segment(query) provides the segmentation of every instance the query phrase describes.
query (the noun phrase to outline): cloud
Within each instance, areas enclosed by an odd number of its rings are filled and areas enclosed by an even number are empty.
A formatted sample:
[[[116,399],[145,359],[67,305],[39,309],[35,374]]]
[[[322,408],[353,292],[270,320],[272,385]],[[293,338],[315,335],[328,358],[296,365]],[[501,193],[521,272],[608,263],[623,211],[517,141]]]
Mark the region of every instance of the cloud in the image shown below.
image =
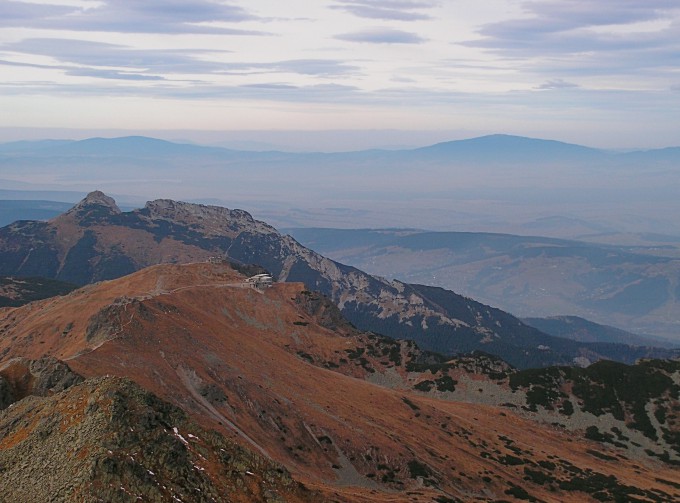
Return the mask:
[[[258,84],[249,84],[239,87],[247,89],[250,88],[256,89],[273,90],[279,91],[284,90],[286,91],[291,90],[295,90],[299,89],[299,86],[289,85],[291,84],[271,83],[260,83]]]
[[[535,21],[548,22],[552,30],[558,28],[563,30],[578,28],[586,26],[600,26],[630,24],[659,19],[669,10],[678,9],[678,3],[674,0],[646,0],[642,3],[638,0],[600,0],[596,3],[589,0],[534,0],[522,2],[527,13],[535,15]]]
[[[261,68],[294,73],[305,75],[330,76],[337,76],[358,73],[359,68],[341,61],[325,59],[301,59],[297,60],[291,60],[259,65]]]
[[[166,80],[165,78],[160,76],[137,73],[130,73],[111,70],[87,69],[68,69],[65,74],[72,76],[82,76],[116,80],[147,81],[161,81]]]
[[[339,60],[329,59],[300,59],[266,62],[238,62],[226,63],[206,60],[204,50],[139,49],[115,44],[69,39],[45,38],[34,38],[0,46],[0,52],[46,56],[56,60],[54,64],[38,64],[26,62],[12,61],[8,59],[2,60],[3,64],[49,69],[65,70],[68,76],[88,76],[101,78],[125,80],[166,80],[167,74],[180,75],[186,74],[243,75],[278,73],[291,73],[301,75],[323,77],[336,77],[344,75],[355,75],[359,73],[358,67]],[[218,51],[210,50],[212,56]]]
[[[199,57],[205,52],[196,50],[142,49],[137,49],[115,44],[69,39],[47,38],[34,38],[0,46],[0,50],[11,52],[52,57],[61,64],[94,67],[117,67],[126,68],[140,72],[151,70],[157,73],[207,73],[214,72],[224,67],[219,63],[200,60]]]
[[[76,97],[91,97],[102,96],[156,98],[197,101],[214,100],[223,100],[235,102],[242,100],[258,100],[274,102],[303,103],[356,103],[363,100],[371,100],[357,88],[353,86],[334,84],[319,84],[298,86],[280,82],[274,82],[239,85],[215,85],[203,82],[196,82],[188,86],[179,86],[160,81],[153,86],[121,86],[107,85],[103,80],[101,84],[61,84],[57,86],[45,82],[23,86],[9,85],[0,85],[3,95],[26,94],[27,90],[41,94],[48,91],[53,95]]]
[[[37,18],[46,19],[55,19],[75,12],[73,7],[58,5],[40,5],[36,3],[26,3],[10,0],[6,0],[0,3],[0,26],[10,26],[23,25]]]
[[[39,5],[12,0],[4,0],[0,5],[0,26],[83,31],[95,31],[129,33],[188,33],[250,35],[261,35],[265,33],[217,25],[217,23],[236,23],[260,19],[241,7],[220,2],[205,0],[110,0],[96,4],[96,7],[87,8],[72,6]]]
[[[436,6],[438,3],[425,1],[373,0],[337,0],[335,4],[331,5],[332,9],[342,10],[350,13],[358,17],[376,19],[406,21],[411,21],[431,19],[431,16],[418,12],[424,9],[430,9]]]
[[[561,89],[578,88],[579,86],[577,84],[565,81],[561,79],[553,79],[555,80],[550,80],[536,87],[536,89],[542,90]]]
[[[665,43],[667,29],[645,29],[639,27],[639,23],[658,21],[680,20],[680,5],[674,0],[650,0],[643,3],[636,0],[601,0],[594,2],[587,0],[534,0],[521,3],[529,17],[522,19],[513,19],[483,25],[479,30],[482,39],[465,42],[465,45],[486,48],[502,54],[548,54],[598,50],[621,50],[640,48],[640,44],[647,47]]]
[[[347,75],[357,75],[360,71],[358,67],[339,60],[325,59],[298,59],[296,60],[290,60],[267,62],[240,62],[221,65],[221,70],[215,73],[223,74],[244,75],[250,75],[272,73],[292,73],[300,75],[323,77],[335,77]]]
[[[197,97],[197,93],[203,93],[201,97],[221,97],[228,96],[232,98],[236,97],[248,99],[260,99],[276,101],[305,103],[306,102],[329,103],[356,103],[361,90],[353,86],[334,84],[322,84],[303,86],[299,86],[277,83],[263,83],[231,87],[215,88],[208,87],[200,90],[194,89],[183,89],[172,92],[180,93],[183,97],[187,97],[187,93],[193,97]]]
[[[113,70],[86,68],[81,68],[65,65],[51,65],[28,63],[19,62],[4,60],[0,60],[0,65],[7,66],[34,68],[53,70],[62,70],[66,75],[75,76],[85,76],[108,79],[145,81],[167,80],[160,76],[138,73],[122,72]]]
[[[382,44],[420,44],[427,40],[416,34],[400,30],[383,27],[378,27],[337,35],[334,38],[345,41]]]
[[[479,39],[463,42],[464,46],[480,48],[504,58],[512,59],[514,67],[526,71],[544,74],[583,75],[630,76],[640,80],[643,74],[649,79],[655,79],[664,74],[668,75],[680,62],[680,4],[675,0],[650,0],[643,2],[632,0],[534,0],[521,3],[527,17],[485,24],[478,29]]]

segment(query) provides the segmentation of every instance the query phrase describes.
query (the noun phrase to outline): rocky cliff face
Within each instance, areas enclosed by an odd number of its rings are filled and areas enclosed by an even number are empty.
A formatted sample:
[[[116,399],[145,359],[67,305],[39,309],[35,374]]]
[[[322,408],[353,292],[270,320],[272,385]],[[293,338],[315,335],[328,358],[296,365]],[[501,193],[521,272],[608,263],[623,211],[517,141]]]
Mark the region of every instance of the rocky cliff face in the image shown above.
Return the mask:
[[[245,211],[165,200],[152,201],[140,210],[121,213],[112,199],[99,192],[94,192],[68,212],[49,222],[20,222],[0,229],[0,274],[39,275],[80,284],[118,277],[154,264],[176,262],[180,263],[204,260],[211,256],[227,257],[243,263],[263,266],[281,281],[302,282],[332,299],[350,321],[362,329],[375,331],[396,338],[416,340],[423,348],[451,354],[479,349],[501,355],[515,365],[524,367],[557,364],[571,364],[575,361],[596,360],[604,356],[631,362],[642,356],[668,356],[668,352],[652,352],[612,345],[591,346],[548,336],[505,313],[442,289],[385,280],[330,260],[302,246],[289,236],[283,236],[272,227],[256,220]]]

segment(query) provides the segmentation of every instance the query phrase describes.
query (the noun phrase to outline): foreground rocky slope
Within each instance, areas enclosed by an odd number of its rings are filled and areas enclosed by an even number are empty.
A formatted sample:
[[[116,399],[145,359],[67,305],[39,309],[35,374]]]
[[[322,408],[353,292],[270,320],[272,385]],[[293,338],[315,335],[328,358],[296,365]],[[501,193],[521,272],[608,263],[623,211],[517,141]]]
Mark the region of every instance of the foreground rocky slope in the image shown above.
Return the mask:
[[[292,481],[285,469],[224,439],[221,435],[200,428],[181,410],[162,401],[129,380],[110,377],[100,377],[83,382],[50,397],[40,398],[31,395],[0,413],[0,493],[5,503],[23,503],[29,501],[94,501],[123,502],[132,501],[251,502],[255,501],[282,502],[323,501]]]
[[[195,463],[209,474],[220,473],[251,481],[244,469],[259,475],[278,465],[285,468],[275,487],[292,491],[283,500],[303,498],[342,502],[423,501],[488,501],[522,499],[549,501],[628,500],[669,501],[680,499],[680,480],[672,463],[677,457],[663,437],[642,446],[668,455],[668,459],[649,455],[645,451],[583,438],[600,417],[573,404],[582,422],[556,427],[542,407],[532,411],[535,382],[514,382],[517,371],[492,356],[476,355],[453,360],[419,350],[412,342],[393,340],[356,330],[343,319],[335,305],[298,283],[280,283],[262,292],[243,285],[244,277],[225,263],[154,266],[122,278],[85,287],[70,294],[0,311],[0,364],[55,355],[80,375],[90,379],[107,375],[125,377],[184,410],[201,428],[185,425],[173,407],[155,412],[156,399],[119,381],[89,381],[41,401],[33,397],[17,402],[0,417],[0,451],[14,468],[17,460],[38,459],[24,454],[40,445],[36,438],[53,438],[62,447],[61,426],[41,429],[47,417],[62,417],[58,425],[96,419],[98,410],[113,420],[129,409],[131,419],[95,430],[100,437],[118,439],[112,455],[93,448],[80,451],[117,459],[112,481],[136,495],[155,490],[142,472],[165,473],[164,485],[179,496],[182,485],[173,485],[174,473],[188,474]],[[164,465],[175,456],[162,450],[183,443],[178,434],[194,447],[192,435],[204,442],[195,452],[212,461],[213,446],[232,452],[220,442],[236,443],[243,449],[213,470],[190,452],[185,468]],[[662,392],[647,396],[648,401],[663,403],[667,412],[666,429],[677,431],[672,412],[677,396]],[[121,395],[132,398],[111,415],[107,399]],[[99,409],[88,410],[86,398],[67,398],[68,392],[96,397]],[[206,491],[232,482],[218,479],[196,481]],[[240,455],[248,459],[269,459],[273,465],[260,461],[227,465]],[[629,432],[625,419],[616,423],[634,444],[639,438]],[[266,501],[272,494],[252,492],[250,501]],[[205,430],[218,430],[227,440],[214,440]],[[11,471],[11,479],[23,481],[24,471]],[[160,443],[158,456],[143,447]],[[308,490],[287,481],[286,471]],[[669,368],[666,375],[677,381],[677,369]],[[45,416],[35,404],[45,404]],[[70,465],[77,472],[86,465]]]
[[[271,226],[255,220],[245,211],[162,200],[152,201],[140,210],[121,212],[113,200],[100,192],[93,192],[71,210],[49,222],[18,222],[0,230],[0,275],[43,276],[81,284],[118,277],[154,264],[203,260],[211,256],[226,256],[241,262],[260,264],[281,281],[303,282],[312,290],[319,291],[331,298],[349,320],[359,327],[399,338],[414,339],[423,348],[451,354],[479,349],[501,355],[515,366],[529,367],[574,363],[575,358],[592,361],[608,356],[628,363],[645,356],[666,357],[672,353],[662,350],[603,344],[596,346],[552,337],[526,325],[511,315],[442,289],[385,280],[330,260],[302,246],[290,237],[281,235]]]

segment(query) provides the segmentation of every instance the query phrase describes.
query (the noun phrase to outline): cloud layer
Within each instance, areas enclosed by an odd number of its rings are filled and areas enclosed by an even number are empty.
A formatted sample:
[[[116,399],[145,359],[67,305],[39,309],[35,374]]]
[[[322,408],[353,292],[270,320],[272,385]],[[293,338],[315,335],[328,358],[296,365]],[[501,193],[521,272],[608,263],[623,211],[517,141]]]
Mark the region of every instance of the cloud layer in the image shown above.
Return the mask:
[[[564,127],[578,132],[591,123],[620,129],[629,122],[630,136],[641,118],[673,134],[680,132],[667,101],[677,100],[680,83],[680,4],[675,0],[490,0],[486,2],[425,0],[238,1],[198,0],[64,0],[41,4],[26,0],[0,1],[0,107],[4,96],[17,108],[16,96],[53,96],[56,110],[59,96],[97,96],[146,99],[156,97],[180,104],[191,100],[217,106],[259,106],[263,110],[276,104],[300,103],[294,115],[316,121],[321,109],[304,109],[304,102],[333,109],[343,103],[342,121],[328,127],[345,127],[354,113],[356,124],[368,117],[387,127],[394,127],[395,116],[426,128],[461,128],[463,124],[521,133],[517,128]],[[5,119],[8,124],[38,115],[33,111]],[[613,105],[625,95],[625,105]],[[580,123],[573,124],[576,109]],[[211,121],[205,128],[220,127]]]
[[[11,0],[5,0],[0,7],[0,26],[14,26],[62,30],[128,33],[221,33],[241,34],[249,32],[243,30],[202,25],[202,23],[236,23],[255,20],[258,18],[239,6],[204,0],[187,1],[183,0],[121,0],[97,2],[94,7],[87,8],[64,5],[48,6]]]
[[[478,31],[480,38],[465,42],[466,46],[485,49],[504,58],[510,58],[528,62],[532,60],[557,71],[561,70],[566,74],[639,74],[641,69],[671,67],[680,62],[680,4],[672,0],[601,0],[597,2],[586,0],[523,1],[524,16],[520,19],[509,19],[483,25]]]

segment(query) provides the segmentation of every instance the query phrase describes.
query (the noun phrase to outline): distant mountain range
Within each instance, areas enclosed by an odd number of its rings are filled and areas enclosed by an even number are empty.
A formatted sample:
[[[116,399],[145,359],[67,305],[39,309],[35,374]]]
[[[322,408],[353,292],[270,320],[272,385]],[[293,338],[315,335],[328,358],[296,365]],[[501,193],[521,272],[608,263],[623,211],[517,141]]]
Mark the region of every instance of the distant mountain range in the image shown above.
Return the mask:
[[[680,326],[676,313],[680,312],[680,250],[671,243],[666,246],[616,246],[532,236],[463,232],[432,232],[410,229],[326,229],[301,228],[285,230],[302,243],[332,258],[381,276],[440,286],[477,299],[524,317],[545,317],[568,313],[600,323],[623,327],[641,333],[653,334],[679,342]]]
[[[680,205],[675,188],[680,185],[680,147],[621,153],[601,150],[561,142],[504,135],[492,135],[473,139],[446,142],[422,148],[329,153],[311,152],[246,151],[166,141],[147,137],[96,138],[74,141],[15,142],[0,145],[0,168],[4,189],[89,191],[92,186],[143,201],[158,197],[221,201],[224,205],[245,207],[278,226],[294,227],[305,226],[363,227],[410,226],[440,230],[466,230],[525,233],[532,230],[525,226],[561,218],[562,225],[542,225],[539,234],[570,238],[592,232],[642,232],[680,236]]]
[[[452,354],[480,349],[498,355],[520,368],[597,360],[604,357],[630,362],[645,356],[667,357],[675,354],[667,350],[601,343],[582,343],[550,336],[524,324],[509,314],[440,288],[380,278],[330,260],[307,248],[263,222],[255,220],[244,211],[165,200],[151,201],[143,209],[122,213],[111,198],[100,192],[93,192],[66,213],[48,222],[19,222],[0,229],[0,276],[42,276],[80,284],[116,278],[154,264],[203,260],[211,256],[224,256],[240,262],[257,264],[265,268],[281,281],[299,281],[329,297],[356,326],[393,337],[416,340],[422,348]]]
[[[444,158],[471,161],[527,162],[544,161],[548,159],[555,159],[561,161],[585,161],[602,160],[614,155],[625,155],[563,142],[497,134],[470,139],[445,142],[413,150],[413,156],[428,156],[432,158]],[[654,154],[646,151],[645,156]]]
[[[381,150],[375,149],[339,153],[325,152],[278,152],[273,148],[267,151],[255,151],[251,148],[242,150],[218,146],[210,146],[191,143],[181,143],[142,136],[132,136],[108,138],[91,138],[80,140],[28,140],[0,143],[0,153],[9,154],[29,153],[44,156],[51,156],[60,154],[131,155],[157,155],[196,154],[203,153],[228,156],[246,152],[250,155],[275,152],[296,157],[309,155],[348,156],[374,155],[378,153],[389,156],[403,156],[406,152],[415,157],[446,157],[450,159],[481,160],[498,159],[506,161],[530,161],[552,159],[583,160],[614,158],[644,160],[656,159],[677,160],[680,156],[680,147],[671,147],[652,149],[634,149],[624,152],[593,148],[554,140],[539,139],[503,134],[494,134],[470,139],[449,141],[418,148]]]
[[[552,316],[545,318],[522,318],[523,322],[553,336],[566,338],[584,342],[593,342],[620,343],[641,346],[680,347],[680,342],[675,342],[665,339],[639,335],[610,326],[598,324],[576,316]]]

